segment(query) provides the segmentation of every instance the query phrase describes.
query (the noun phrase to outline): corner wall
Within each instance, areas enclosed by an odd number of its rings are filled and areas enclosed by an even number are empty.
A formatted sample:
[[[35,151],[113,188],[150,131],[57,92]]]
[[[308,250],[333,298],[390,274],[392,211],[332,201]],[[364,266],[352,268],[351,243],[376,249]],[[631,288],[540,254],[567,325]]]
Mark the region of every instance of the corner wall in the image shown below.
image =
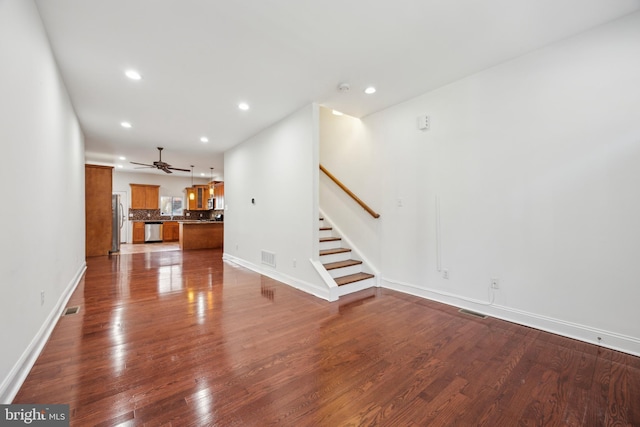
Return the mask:
[[[640,181],[640,84],[640,13],[634,14],[471,76],[363,119],[361,137],[338,148],[345,154],[357,143],[366,155],[353,158],[359,165],[351,172],[334,160],[342,156],[336,152],[328,166],[358,194],[372,195],[373,203],[381,203],[378,247],[363,240],[364,253],[379,260],[384,286],[640,355],[640,319],[638,315],[640,264],[640,199],[637,186]],[[417,131],[416,117],[425,114],[431,117],[431,130]],[[490,278],[498,277],[500,290],[490,290]],[[448,269],[449,279],[443,279],[443,270]]]
[[[235,147],[225,152],[225,197],[224,258],[301,289],[325,299],[329,299],[328,290],[310,261],[318,258],[318,106],[309,105]],[[262,250],[275,254],[275,267],[262,263]]]
[[[0,294],[0,342],[4,343],[0,356],[0,403],[10,403],[40,351],[85,268],[84,171],[84,138],[56,65],[36,7],[31,0],[2,0],[0,4],[0,115],[0,139],[3,149],[2,166],[0,174],[4,204],[2,209],[3,243],[0,247]],[[41,305],[41,291],[46,297]]]

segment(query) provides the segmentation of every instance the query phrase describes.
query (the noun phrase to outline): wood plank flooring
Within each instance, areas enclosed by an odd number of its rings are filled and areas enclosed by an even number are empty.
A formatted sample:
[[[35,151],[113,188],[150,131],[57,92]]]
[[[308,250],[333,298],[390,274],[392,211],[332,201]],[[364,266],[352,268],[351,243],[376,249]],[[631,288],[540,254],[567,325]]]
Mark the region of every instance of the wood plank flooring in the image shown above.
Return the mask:
[[[81,305],[80,313],[61,318],[44,350],[15,399],[15,403],[69,403],[72,426],[330,426],[368,425],[402,426],[640,426],[640,358],[490,318],[481,320],[458,312],[455,308],[388,290],[372,289],[331,304],[222,260],[219,249],[145,253],[89,258],[86,274],[68,305]]]

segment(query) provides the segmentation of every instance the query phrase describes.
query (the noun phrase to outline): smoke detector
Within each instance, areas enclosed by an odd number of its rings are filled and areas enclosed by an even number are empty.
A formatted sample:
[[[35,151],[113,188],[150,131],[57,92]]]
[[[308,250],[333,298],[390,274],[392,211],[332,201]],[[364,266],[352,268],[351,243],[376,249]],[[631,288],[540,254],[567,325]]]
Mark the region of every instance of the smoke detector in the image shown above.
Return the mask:
[[[341,92],[345,92],[349,91],[350,87],[348,83],[342,83],[338,85],[338,90]]]

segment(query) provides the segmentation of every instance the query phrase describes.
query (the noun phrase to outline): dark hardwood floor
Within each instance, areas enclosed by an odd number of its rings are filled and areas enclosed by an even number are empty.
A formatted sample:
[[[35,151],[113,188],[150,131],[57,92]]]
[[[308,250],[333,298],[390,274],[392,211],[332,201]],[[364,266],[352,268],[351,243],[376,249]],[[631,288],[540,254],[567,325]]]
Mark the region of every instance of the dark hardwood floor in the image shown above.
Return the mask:
[[[387,290],[367,291],[331,304],[222,260],[220,250],[160,252],[89,258],[87,272],[68,305],[81,305],[78,315],[63,316],[13,403],[69,403],[72,426],[338,426],[361,425],[406,426],[640,426],[640,358],[495,319],[478,319],[458,312],[455,308]]]

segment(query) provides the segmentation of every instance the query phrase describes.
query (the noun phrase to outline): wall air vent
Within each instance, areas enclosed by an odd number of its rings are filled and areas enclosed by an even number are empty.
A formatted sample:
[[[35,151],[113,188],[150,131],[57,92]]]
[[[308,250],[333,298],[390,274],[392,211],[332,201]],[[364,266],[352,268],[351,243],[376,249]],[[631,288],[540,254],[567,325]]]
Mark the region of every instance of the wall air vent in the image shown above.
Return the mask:
[[[274,253],[262,250],[261,255],[261,263],[275,268],[276,266],[276,254]]]

